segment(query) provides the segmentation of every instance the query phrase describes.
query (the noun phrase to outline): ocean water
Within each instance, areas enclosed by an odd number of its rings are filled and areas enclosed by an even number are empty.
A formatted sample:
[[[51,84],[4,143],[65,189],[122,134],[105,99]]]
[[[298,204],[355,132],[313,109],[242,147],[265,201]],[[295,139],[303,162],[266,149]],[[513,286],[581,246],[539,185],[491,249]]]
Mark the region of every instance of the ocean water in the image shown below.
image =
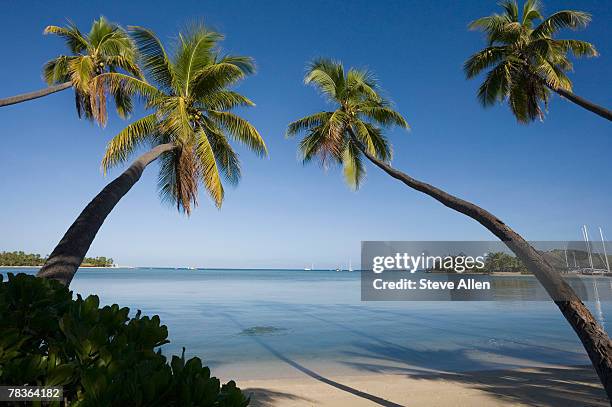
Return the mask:
[[[240,379],[300,376],[302,367],[321,375],[339,374],[418,374],[532,367],[546,367],[590,364],[588,358],[575,334],[552,302],[541,301],[463,302],[360,302],[360,273],[289,270],[200,270],[140,269],[80,269],[71,285],[72,290],[83,295],[98,294],[102,304],[116,303],[147,315],[157,314],[168,327],[171,343],[163,347],[164,354],[179,354],[184,346],[187,356],[199,356],[219,377]],[[612,316],[612,302],[602,302],[599,309],[592,303],[586,303],[606,327],[606,316]],[[1,273],[14,272],[34,273],[36,269],[0,269]]]

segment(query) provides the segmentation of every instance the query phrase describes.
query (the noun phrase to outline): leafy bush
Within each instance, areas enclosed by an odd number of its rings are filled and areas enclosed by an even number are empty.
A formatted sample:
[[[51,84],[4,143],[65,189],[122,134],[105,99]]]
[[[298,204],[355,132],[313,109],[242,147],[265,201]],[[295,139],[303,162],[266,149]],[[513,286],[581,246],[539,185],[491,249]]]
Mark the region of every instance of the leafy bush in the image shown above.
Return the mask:
[[[0,384],[8,385],[63,386],[65,398],[70,406],[207,406],[223,407],[246,406],[250,403],[233,381],[221,386],[217,378],[211,377],[209,368],[202,366],[201,360],[195,357],[186,361],[183,353],[181,357],[173,356],[169,364],[161,353],[160,346],[169,342],[167,327],[161,324],[158,316],[148,317],[140,315],[140,310],[133,319],[129,317],[129,309],[113,305],[100,308],[98,296],[72,298],[72,292],[57,282],[23,274],[9,274],[6,282],[0,277]],[[61,405],[58,400],[51,405]]]

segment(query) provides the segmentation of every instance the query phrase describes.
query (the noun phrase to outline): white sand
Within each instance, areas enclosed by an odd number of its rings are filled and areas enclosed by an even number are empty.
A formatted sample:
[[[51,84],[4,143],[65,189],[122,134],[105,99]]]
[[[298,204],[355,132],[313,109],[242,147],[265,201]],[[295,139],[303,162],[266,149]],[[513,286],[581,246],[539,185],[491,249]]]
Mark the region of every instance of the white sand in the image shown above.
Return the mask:
[[[321,376],[302,373],[301,377],[274,379],[240,380],[237,385],[251,395],[251,405],[260,407],[285,406],[311,406],[350,407],[369,406],[429,406],[480,406],[608,406],[604,392],[592,368],[588,367],[567,367],[562,368],[532,368],[451,374],[408,375],[390,374],[347,376]]]

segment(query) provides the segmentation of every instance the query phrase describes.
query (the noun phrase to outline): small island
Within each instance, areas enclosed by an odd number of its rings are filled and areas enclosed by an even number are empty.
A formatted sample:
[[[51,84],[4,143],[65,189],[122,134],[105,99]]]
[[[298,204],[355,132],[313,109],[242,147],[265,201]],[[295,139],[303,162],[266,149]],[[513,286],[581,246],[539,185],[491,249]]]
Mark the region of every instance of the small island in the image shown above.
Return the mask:
[[[16,251],[10,252],[2,251],[0,254],[0,267],[42,267],[46,261],[48,256],[41,256],[40,254],[28,253],[21,251]],[[113,259],[102,256],[100,257],[92,257],[94,258],[85,257],[80,267],[113,267],[114,263]]]
[[[429,267],[425,271],[429,273],[452,273],[473,274],[493,274],[497,275],[506,274],[530,274],[528,270],[518,258],[512,255],[502,252],[487,253],[481,266],[472,265],[468,267],[465,261],[466,256],[462,253],[452,256],[446,256],[453,261],[447,262],[440,262],[433,267]],[[456,265],[465,265],[466,267],[458,270]]]

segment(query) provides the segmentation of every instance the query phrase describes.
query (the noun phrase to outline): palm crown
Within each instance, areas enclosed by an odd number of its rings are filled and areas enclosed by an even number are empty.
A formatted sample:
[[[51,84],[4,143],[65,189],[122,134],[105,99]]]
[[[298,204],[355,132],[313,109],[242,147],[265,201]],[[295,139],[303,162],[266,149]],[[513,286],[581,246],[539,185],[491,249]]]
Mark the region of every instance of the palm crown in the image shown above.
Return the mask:
[[[590,20],[590,14],[578,11],[566,10],[557,12],[546,18],[542,16],[540,6],[537,0],[525,0],[521,14],[516,1],[507,0],[501,3],[505,12],[481,18],[470,23],[469,28],[483,30],[486,34],[488,47],[473,55],[465,62],[464,69],[467,77],[472,78],[484,70],[490,69],[478,92],[478,98],[485,107],[506,100],[515,116],[519,122],[529,122],[544,116],[540,103],[546,106],[549,98],[550,89],[559,89],[571,90],[572,84],[565,72],[572,70],[572,64],[568,56],[570,52],[575,56],[596,56],[597,52],[594,46],[588,42],[571,39],[554,39],[555,35],[563,28],[576,29],[586,27]],[[536,20],[541,20],[539,24],[535,24]]]
[[[237,183],[240,177],[240,165],[238,156],[228,141],[228,137],[244,144],[259,155],[267,155],[267,150],[264,141],[256,129],[248,121],[229,111],[238,106],[254,106],[253,101],[227,88],[254,71],[254,67],[251,58],[238,56],[220,56],[217,45],[223,36],[200,26],[195,26],[185,34],[180,34],[173,55],[169,56],[154,33],[142,27],[130,27],[130,31],[139,48],[146,80],[119,73],[100,74],[93,86],[107,86],[110,92],[121,91],[129,95],[138,95],[154,112],[130,124],[109,142],[102,164],[104,170],[125,161],[140,144],[148,142],[154,145],[173,143],[177,148],[160,156],[159,188],[162,198],[175,204],[178,210],[189,214],[193,206],[197,204],[198,184],[202,183],[218,207],[222,204],[224,193],[222,177],[230,183]]]
[[[122,70],[139,77],[141,72],[136,62],[137,53],[134,43],[126,32],[118,25],[108,22],[103,16],[94,21],[89,34],[84,34],[71,22],[66,27],[52,26],[45,27],[44,34],[51,34],[60,36],[65,40],[71,55],[61,55],[45,64],[43,70],[43,77],[49,85],[70,82],[75,90],[76,107],[79,117],[84,116],[89,119],[95,119],[104,125],[106,118],[105,103],[97,104],[98,109],[93,108],[95,104],[91,99],[104,97],[103,91],[97,95],[92,94],[90,85],[93,78],[104,72],[114,72]],[[126,117],[132,110],[132,101],[121,89],[116,89],[113,95],[118,114],[122,117]]]
[[[330,162],[342,165],[346,181],[354,189],[358,188],[365,174],[360,147],[365,149],[374,156],[384,161],[391,161],[391,146],[381,129],[393,125],[408,129],[408,125],[401,114],[392,109],[391,104],[380,95],[380,90],[372,73],[366,70],[350,69],[346,73],[341,63],[326,59],[318,59],[310,64],[305,79],[305,83],[314,85],[337,108],[333,111],[320,112],[295,121],[288,126],[287,137],[303,132],[307,133],[300,143],[299,149],[304,163],[318,158],[325,167]]]

